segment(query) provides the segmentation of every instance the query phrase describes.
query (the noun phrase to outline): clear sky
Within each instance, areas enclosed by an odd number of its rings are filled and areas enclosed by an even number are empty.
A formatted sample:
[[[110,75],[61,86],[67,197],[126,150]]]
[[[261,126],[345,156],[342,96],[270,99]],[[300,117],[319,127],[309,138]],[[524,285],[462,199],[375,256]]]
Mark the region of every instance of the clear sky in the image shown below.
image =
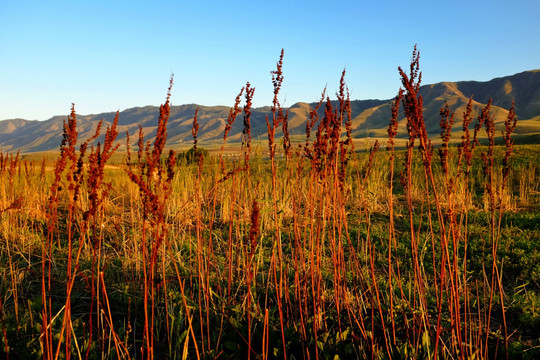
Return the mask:
[[[493,0],[341,1],[337,0],[283,1],[231,0],[209,1],[144,1],[84,0],[49,1],[0,0],[0,119],[19,118],[44,120],[56,115],[67,114],[73,101],[79,114],[90,114],[163,103],[170,75],[175,73],[171,102],[175,105],[190,103],[231,106],[240,88],[249,80],[255,88],[254,106],[270,105],[272,97],[271,71],[284,47],[284,81],[280,99],[287,107],[299,101],[316,102],[326,84],[332,97],[336,92],[343,67],[347,70],[346,81],[353,99],[387,99],[395,96],[400,85],[397,66],[408,67],[414,44],[418,45],[424,84],[442,81],[477,80],[482,81],[540,67],[540,0]]]

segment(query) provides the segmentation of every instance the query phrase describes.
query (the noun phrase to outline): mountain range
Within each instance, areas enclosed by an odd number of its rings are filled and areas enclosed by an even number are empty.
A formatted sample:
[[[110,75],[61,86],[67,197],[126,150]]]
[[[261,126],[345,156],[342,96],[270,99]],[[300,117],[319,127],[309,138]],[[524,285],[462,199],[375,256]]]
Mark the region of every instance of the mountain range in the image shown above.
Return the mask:
[[[457,135],[461,128],[461,119],[470,98],[473,97],[473,110],[476,115],[492,98],[492,113],[499,130],[504,121],[514,100],[518,119],[517,136],[538,138],[540,134],[540,70],[532,70],[483,82],[477,81],[442,82],[421,87],[420,92],[424,100],[424,116],[428,133],[436,137],[439,132],[440,110],[446,102],[455,115],[454,131]],[[188,104],[189,105],[172,106],[169,120],[167,148],[186,148],[192,144],[191,128],[195,110],[199,107],[198,120],[200,127],[198,138],[201,145],[220,144],[230,108],[226,106],[207,106]],[[63,122],[67,119],[67,115],[53,117],[45,121],[17,119],[0,120],[0,151],[29,153],[54,150],[58,149],[61,142]],[[392,99],[386,100],[351,100],[352,118],[353,138],[376,137],[384,138],[390,120]],[[120,112],[118,127],[120,133],[117,140],[124,145],[127,130],[132,141],[136,141],[139,125],[143,128],[146,138],[151,140],[155,134],[160,109],[154,105],[127,109]],[[84,139],[92,136],[100,119],[105,127],[111,124],[115,116],[115,111],[92,115],[77,115],[79,138]],[[305,123],[314,104],[298,102],[287,109],[289,113],[289,130],[292,136],[305,134]],[[252,138],[266,139],[266,115],[271,116],[270,106],[251,109]],[[242,114],[237,117],[229,134],[228,141],[239,141],[243,130]],[[398,136],[406,137],[405,120],[402,116]]]

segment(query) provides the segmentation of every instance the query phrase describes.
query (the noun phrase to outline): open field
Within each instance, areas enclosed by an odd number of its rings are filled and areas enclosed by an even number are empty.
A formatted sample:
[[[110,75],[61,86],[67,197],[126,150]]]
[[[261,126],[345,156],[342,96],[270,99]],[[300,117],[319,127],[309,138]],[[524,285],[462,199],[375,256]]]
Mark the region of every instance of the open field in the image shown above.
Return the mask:
[[[348,95],[342,78],[337,109],[321,98],[322,118],[315,110],[307,121],[305,138],[291,142],[287,134],[287,119],[277,100],[281,81],[281,66],[274,72],[276,95],[268,120],[268,141],[257,143],[251,140],[249,114],[252,93],[248,85],[231,110],[222,145],[205,154],[197,147],[198,117],[193,122],[194,149],[190,155],[165,152],[169,97],[161,109],[156,140],[151,144],[139,137],[138,146],[125,153],[116,153],[116,122],[106,130],[104,143],[78,141],[74,109],[65,127],[60,153],[46,158],[2,154],[0,165],[0,318],[2,355],[11,358],[75,359],[122,358],[325,359],[348,358],[540,358],[540,145],[514,145],[511,137],[516,125],[510,111],[501,140],[504,145],[495,145],[496,135],[489,105],[473,120],[468,113],[454,115],[465,122],[462,142],[449,144],[453,121],[450,111],[441,110],[441,134],[436,149],[427,137],[417,92],[417,58],[413,57],[410,75],[402,73],[404,92],[400,92],[389,117],[388,137],[378,142],[353,142],[349,134]],[[237,117],[245,120],[242,147],[227,146],[227,130]],[[396,143],[397,107],[406,113],[409,138]],[[273,138],[277,127],[283,130],[283,139]]]

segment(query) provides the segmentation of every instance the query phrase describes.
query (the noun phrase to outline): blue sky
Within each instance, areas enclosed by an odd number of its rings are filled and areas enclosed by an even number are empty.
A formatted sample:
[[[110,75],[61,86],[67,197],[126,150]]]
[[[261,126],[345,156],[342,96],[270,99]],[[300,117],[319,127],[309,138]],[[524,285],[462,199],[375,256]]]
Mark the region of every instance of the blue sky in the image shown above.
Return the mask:
[[[174,84],[171,100],[174,105],[190,103],[231,106],[238,91],[248,80],[255,88],[254,106],[270,105],[272,98],[271,72],[284,47],[284,82],[280,99],[287,107],[299,101],[316,102],[326,84],[331,95],[335,94],[343,67],[347,70],[346,80],[353,99],[392,98],[400,87],[397,66],[408,67],[414,44],[419,46],[424,84],[442,81],[475,80],[482,81],[540,67],[540,0],[490,1],[335,1],[136,1],[53,1],[16,1],[0,0],[0,119],[19,118],[44,120],[56,115],[68,114],[72,101],[80,115],[120,110],[135,106],[158,105],[164,101],[170,75],[174,72]]]

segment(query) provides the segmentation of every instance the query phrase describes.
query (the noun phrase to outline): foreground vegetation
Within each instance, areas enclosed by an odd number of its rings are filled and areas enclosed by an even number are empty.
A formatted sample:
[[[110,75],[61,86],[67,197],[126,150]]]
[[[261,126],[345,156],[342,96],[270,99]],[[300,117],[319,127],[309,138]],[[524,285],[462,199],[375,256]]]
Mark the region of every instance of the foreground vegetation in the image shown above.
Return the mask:
[[[415,49],[409,73],[400,70],[403,84],[389,116],[388,139],[383,152],[378,142],[368,149],[355,149],[350,135],[350,105],[343,75],[335,103],[324,96],[306,121],[306,138],[300,143],[291,142],[287,129],[287,117],[277,100],[282,81],[281,58],[272,74],[275,92],[268,123],[268,148],[253,146],[250,133],[250,109],[254,91],[249,84],[238,95],[225,128],[223,146],[236,117],[244,118],[243,143],[236,157],[225,157],[223,151],[211,156],[197,147],[198,121],[196,112],[193,121],[194,150],[181,155],[165,152],[170,95],[161,107],[156,141],[146,143],[141,129],[135,149],[129,149],[122,164],[109,161],[116,150],[117,120],[100,136],[82,142],[77,136],[75,109],[65,124],[61,153],[54,164],[23,160],[13,154],[0,157],[0,263],[3,281],[0,290],[1,349],[8,358],[258,358],[535,358],[540,356],[540,212],[538,146],[513,146],[511,135],[517,123],[511,109],[502,134],[503,146],[495,146],[496,133],[488,104],[480,114],[452,114],[449,108],[441,109],[441,146],[434,149],[424,127],[419,89],[418,54]],[[394,146],[400,114],[404,115],[409,136],[405,149]],[[462,140],[455,146],[450,141],[455,117],[462,124]],[[489,141],[481,147],[476,140],[482,131]]]

